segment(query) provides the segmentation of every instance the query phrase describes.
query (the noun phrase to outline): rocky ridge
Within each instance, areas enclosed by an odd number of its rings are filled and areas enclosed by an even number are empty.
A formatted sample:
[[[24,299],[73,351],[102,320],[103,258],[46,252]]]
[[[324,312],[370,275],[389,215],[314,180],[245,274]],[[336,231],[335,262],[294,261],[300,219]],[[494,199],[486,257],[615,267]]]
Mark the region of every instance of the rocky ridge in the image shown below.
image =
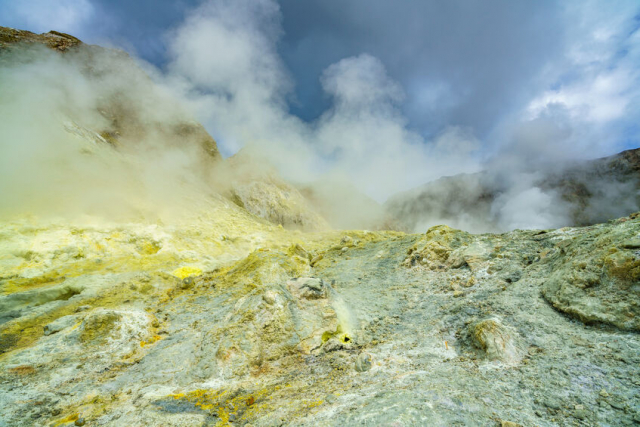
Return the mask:
[[[632,213],[640,209],[640,149],[625,151],[609,157],[563,165],[555,169],[531,172],[532,180],[531,187],[553,196],[555,204],[563,207],[566,225],[584,226],[606,221],[612,218]],[[499,226],[494,204],[499,198],[508,193],[514,179],[511,174],[493,171],[486,171],[473,174],[466,174],[444,177],[411,190],[392,196],[385,204],[386,210],[402,224],[403,229],[410,230],[424,228],[425,224],[443,222],[474,230],[499,231]]]

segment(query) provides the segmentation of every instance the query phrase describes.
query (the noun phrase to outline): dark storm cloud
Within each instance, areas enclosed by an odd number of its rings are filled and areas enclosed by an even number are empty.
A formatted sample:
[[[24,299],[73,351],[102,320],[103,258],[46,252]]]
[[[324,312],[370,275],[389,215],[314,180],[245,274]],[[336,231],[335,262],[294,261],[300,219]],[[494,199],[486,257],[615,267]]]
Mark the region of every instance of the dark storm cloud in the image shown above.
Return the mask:
[[[526,101],[537,88],[535,79],[544,67],[562,54],[564,46],[562,11],[557,2],[461,1],[418,2],[405,0],[393,2],[368,0],[307,2],[295,0],[281,0],[285,36],[280,47],[282,57],[294,74],[297,84],[297,110],[306,119],[321,114],[328,102],[317,79],[324,68],[342,58],[366,52],[382,60],[391,76],[401,83],[407,93],[407,102],[403,108],[413,124],[423,132],[431,133],[443,125],[459,125],[472,127],[481,136],[491,129],[501,115]]]
[[[617,10],[626,20],[632,12],[633,1],[619,1],[614,4],[545,0],[532,2],[499,0],[473,1],[435,1],[329,0],[317,1],[279,0],[282,34],[277,50],[295,85],[295,92],[288,97],[290,112],[308,121],[318,118],[331,106],[332,100],[324,91],[320,80],[323,70],[342,59],[367,53],[381,60],[391,78],[400,83],[407,97],[400,107],[414,130],[429,138],[448,126],[468,127],[481,140],[492,139],[492,131],[516,111],[522,110],[537,94],[571,80],[583,77],[584,69],[567,62],[567,54],[583,35],[585,15],[606,16]],[[132,2],[124,0],[60,0],[54,4],[43,0],[16,2],[0,0],[0,4],[9,20],[6,24],[42,32],[51,29],[71,32],[90,42],[120,46],[164,69],[168,59],[166,51],[172,31],[183,23],[186,15],[204,2],[197,0],[143,0]],[[628,47],[616,46],[619,58],[627,53]],[[593,28],[598,21],[586,19]]]
[[[326,0],[313,2],[294,0],[280,0],[284,36],[278,47],[285,66],[289,70],[296,85],[295,96],[289,99],[291,111],[305,120],[317,119],[330,105],[331,99],[324,94],[320,81],[323,70],[343,58],[368,53],[380,59],[385,65],[390,76],[401,84],[407,94],[403,109],[413,128],[428,136],[448,125],[469,126],[480,137],[485,136],[507,111],[520,107],[538,88],[535,80],[545,66],[563,53],[565,39],[563,10],[556,1],[517,2],[507,1],[434,1]],[[73,31],[90,42],[105,43],[106,39],[161,67],[166,63],[167,30],[180,26],[187,12],[203,2],[196,0],[138,0],[63,0],[58,4],[67,5],[62,12],[69,20],[36,19],[37,13],[15,23],[36,31]],[[72,24],[73,19],[85,19],[85,26]],[[70,28],[58,28],[57,23]]]

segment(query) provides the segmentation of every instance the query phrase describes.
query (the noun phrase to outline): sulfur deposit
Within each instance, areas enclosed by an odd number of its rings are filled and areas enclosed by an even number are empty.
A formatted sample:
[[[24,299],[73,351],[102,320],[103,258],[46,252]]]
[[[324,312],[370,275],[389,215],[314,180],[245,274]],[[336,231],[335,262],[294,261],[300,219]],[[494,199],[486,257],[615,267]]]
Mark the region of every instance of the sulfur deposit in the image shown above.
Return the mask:
[[[190,148],[209,157],[196,164],[185,162],[191,170],[223,169],[213,141],[197,127],[163,128],[157,118],[132,116],[129,124],[106,114],[100,121],[55,127],[87,162],[106,163],[116,172],[130,171],[134,179],[125,187],[115,187],[120,175],[112,174],[102,188],[119,189],[120,203],[78,216],[76,211],[5,214],[0,223],[0,426],[349,426],[353,425],[432,426],[632,426],[640,422],[640,215],[636,214],[585,227],[538,230],[517,230],[501,234],[472,234],[439,224],[418,235],[396,231],[334,230],[293,185],[272,174],[205,176],[184,183],[177,195],[140,198],[148,175],[135,173],[154,153],[125,149],[136,133],[161,134],[166,141],[180,133]],[[62,35],[42,35],[57,51],[78,44]],[[117,208],[118,218],[104,213]]]

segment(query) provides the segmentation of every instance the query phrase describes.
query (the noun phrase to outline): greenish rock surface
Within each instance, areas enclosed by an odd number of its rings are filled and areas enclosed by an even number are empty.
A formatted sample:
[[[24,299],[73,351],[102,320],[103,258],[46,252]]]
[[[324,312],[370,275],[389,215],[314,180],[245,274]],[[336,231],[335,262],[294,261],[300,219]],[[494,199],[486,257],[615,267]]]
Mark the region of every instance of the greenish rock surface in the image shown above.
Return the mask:
[[[554,307],[586,323],[602,323],[629,330],[640,331],[640,253],[633,244],[637,239],[638,231],[633,227],[624,227],[624,223],[619,227],[606,229],[594,229],[590,233],[585,229],[571,230],[567,237],[559,242],[549,258],[551,269],[549,276],[542,288],[543,295]]]
[[[634,216],[584,228],[474,235],[441,226],[417,236],[393,232],[300,233],[262,224],[246,216],[244,239],[218,235],[216,221],[235,211],[228,206],[199,227],[198,247],[184,229],[119,227],[117,233],[130,236],[108,241],[99,253],[86,246],[82,258],[52,257],[60,245],[80,246],[86,236],[117,235],[107,229],[79,229],[64,235],[65,225],[35,230],[15,224],[1,228],[13,249],[5,244],[2,253],[24,254],[19,247],[30,247],[32,252],[3,275],[1,302],[15,311],[0,326],[0,414],[5,425],[70,425],[83,418],[87,425],[268,425],[472,425],[580,425],[607,426],[634,425],[640,413],[640,340],[634,319],[637,298],[636,263],[639,255],[624,243],[640,234],[640,218]],[[52,289],[76,289],[66,298],[41,298],[34,306],[19,295],[57,295]],[[43,245],[47,233],[67,237]],[[130,251],[138,253],[139,261],[120,257]],[[141,241],[153,242],[160,250],[146,250]],[[25,282],[21,277],[44,278],[41,284]],[[184,288],[184,274],[193,281]],[[186,255],[179,248],[192,244]]]

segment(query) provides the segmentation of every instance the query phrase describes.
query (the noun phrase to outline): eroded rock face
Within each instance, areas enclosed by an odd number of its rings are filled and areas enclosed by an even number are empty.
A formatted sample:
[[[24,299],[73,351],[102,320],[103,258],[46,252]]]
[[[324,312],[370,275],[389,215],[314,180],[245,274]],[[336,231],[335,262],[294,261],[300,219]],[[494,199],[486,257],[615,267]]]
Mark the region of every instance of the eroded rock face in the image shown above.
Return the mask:
[[[11,354],[3,361],[9,366],[29,366],[42,373],[52,387],[72,382],[77,374],[78,362],[81,368],[98,372],[123,362],[131,363],[142,356],[139,351],[146,342],[154,339],[153,317],[146,312],[127,310],[113,310],[98,308],[78,314],[64,316],[45,326],[45,336],[38,340],[34,346]]]
[[[276,182],[270,180],[266,182],[255,181],[247,183],[237,183],[231,192],[231,199],[237,204],[258,217],[263,218],[275,224],[279,224],[287,228],[308,230],[306,231],[325,230],[330,228],[324,219],[314,211],[297,189],[283,182]]]
[[[234,310],[232,315],[225,319],[226,325],[221,325],[215,333],[219,340],[216,355],[217,363],[225,378],[245,375],[252,367],[258,369],[266,363],[271,363],[287,355],[300,354],[307,355],[332,350],[330,339],[339,339],[345,346],[349,346],[349,336],[344,325],[342,325],[334,307],[334,295],[323,280],[316,278],[294,278],[283,284],[273,283],[263,287],[261,292],[240,300]]]
[[[631,222],[625,221],[618,227],[587,236],[582,235],[570,236],[560,242],[557,255],[551,262],[552,271],[542,288],[543,295],[554,307],[586,323],[602,323],[629,330],[640,331],[640,252],[634,243],[638,236],[638,230]]]
[[[432,270],[442,270],[452,266],[455,268],[462,267],[465,262],[465,256],[457,251],[453,257],[454,250],[464,247],[467,251],[467,247],[471,240],[471,234],[453,229],[446,225],[432,227],[427,231],[422,239],[409,249],[408,254],[409,256],[404,260],[403,265],[410,267],[417,265],[423,265]]]
[[[14,47],[18,44],[32,44],[43,45],[51,49],[62,52],[79,45],[83,43],[80,40],[68,34],[52,31],[42,34],[37,34],[27,31],[19,30],[6,27],[0,27],[0,50],[10,49]]]
[[[225,189],[224,193],[232,202],[256,216],[288,229],[311,231],[325,231],[331,228],[327,222],[313,207],[297,188],[282,179],[276,169],[269,164],[268,160],[258,152],[254,152],[249,148],[244,148],[228,159],[216,170],[217,183],[218,187]]]
[[[532,185],[548,194],[559,196],[556,203],[563,204],[567,211],[566,225],[583,226],[601,222],[637,211],[640,206],[639,190],[640,186],[640,149],[635,148],[609,157],[569,164],[558,170],[537,171],[538,175]],[[510,184],[493,170],[471,174],[462,174],[441,178],[408,191],[396,194],[385,201],[385,208],[409,230],[422,231],[430,225],[442,223],[476,232],[497,232],[501,226],[495,212],[496,203],[505,192],[509,191]]]
[[[520,339],[516,331],[502,324],[500,320],[496,318],[490,318],[475,323],[470,326],[470,331],[474,344],[479,348],[485,352],[487,358],[491,360],[497,360],[512,365],[519,363],[522,358],[522,350],[518,348]]]

